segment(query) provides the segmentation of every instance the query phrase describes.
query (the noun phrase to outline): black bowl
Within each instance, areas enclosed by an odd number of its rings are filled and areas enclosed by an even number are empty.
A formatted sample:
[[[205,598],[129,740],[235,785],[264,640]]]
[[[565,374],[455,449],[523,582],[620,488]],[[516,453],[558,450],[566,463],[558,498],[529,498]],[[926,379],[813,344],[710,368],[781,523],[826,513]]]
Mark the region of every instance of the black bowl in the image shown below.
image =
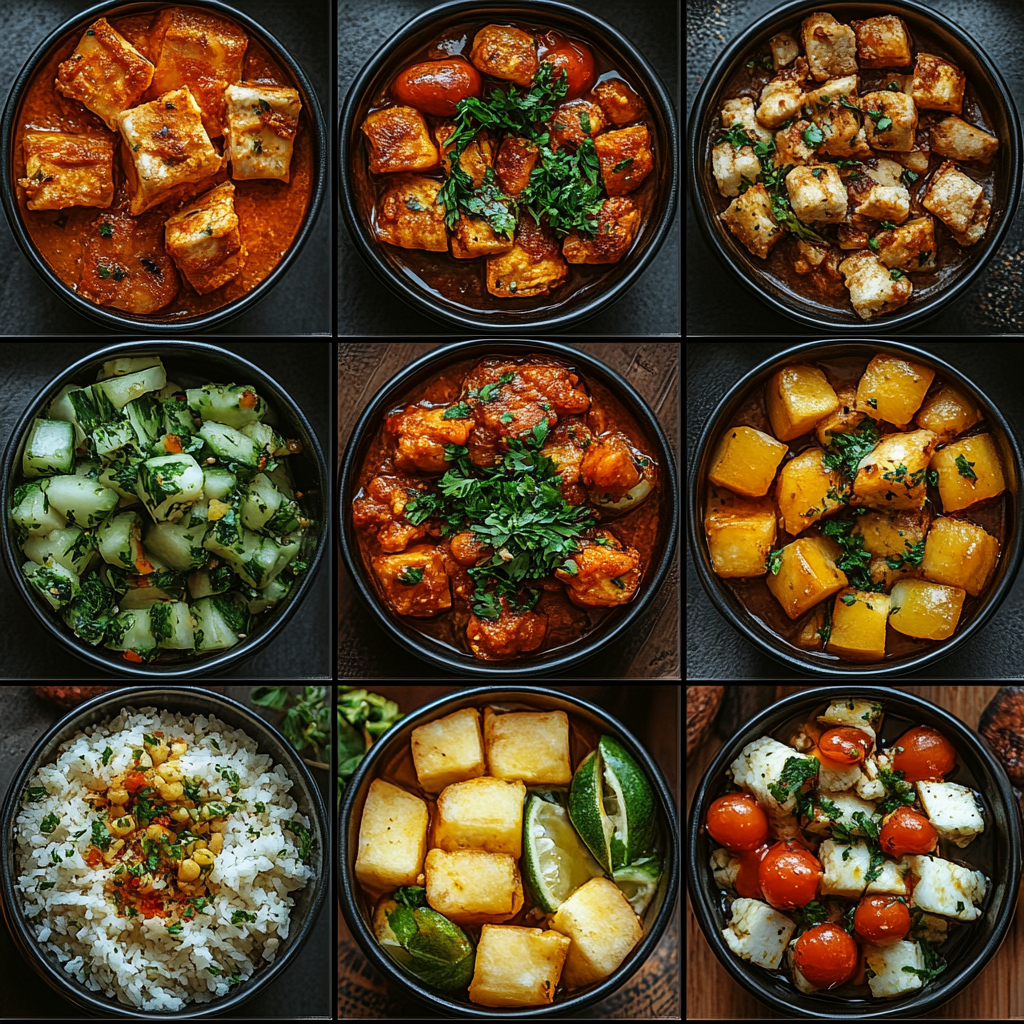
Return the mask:
[[[629,979],[655,949],[674,912],[679,882],[679,837],[673,795],[655,761],[625,727],[602,709],[567,693],[535,687],[477,687],[436,700],[405,717],[375,742],[346,786],[340,814],[337,867],[339,900],[347,925],[368,959],[389,979],[400,985],[408,994],[446,1016],[487,1017],[533,1017],[570,1015],[607,997]],[[512,710],[562,711],[579,718],[600,734],[609,734],[621,742],[645,772],[656,795],[657,813],[664,851],[663,872],[657,891],[643,916],[645,936],[618,969],[605,980],[548,1006],[495,1009],[438,993],[404,972],[376,942],[354,870],[363,805],[370,785],[382,766],[394,759],[410,742],[413,728],[456,711],[489,703],[512,704]]]
[[[691,806],[688,830],[688,888],[699,925],[713,952],[730,975],[752,995],[785,1015],[833,1019],[866,1019],[927,1016],[968,985],[997,951],[1011,923],[1021,880],[1021,825],[1017,804],[1004,770],[990,752],[986,743],[954,715],[916,696],[886,687],[858,685],[842,691],[829,687],[806,690],[783,699],[740,728],[722,747],[697,787]],[[980,791],[986,803],[986,830],[965,849],[961,858],[982,871],[993,881],[982,918],[959,930],[949,950],[942,950],[949,964],[943,973],[913,994],[894,1000],[842,1000],[823,994],[807,995],[770,973],[737,958],[721,936],[728,919],[723,911],[722,894],[710,870],[710,854],[716,846],[703,828],[709,804],[727,789],[725,772],[745,744],[761,736],[781,734],[780,730],[837,698],[865,697],[883,704],[885,710],[938,729],[955,743],[959,766],[955,781]],[[883,732],[890,741],[903,733],[891,734],[883,725]]]
[[[822,327],[853,333],[901,330],[920,323],[960,296],[996,254],[1011,225],[1020,199],[1022,167],[1021,123],[1009,89],[989,57],[964,29],[918,0],[838,0],[824,4],[814,0],[791,0],[754,22],[726,47],[707,75],[694,103],[688,129],[689,154],[688,185],[701,231],[716,255],[749,291],[781,313],[808,327]],[[828,306],[779,283],[765,272],[764,261],[754,256],[717,220],[716,205],[722,202],[710,171],[713,122],[720,112],[722,86],[751,55],[765,49],[771,36],[815,10],[826,10],[840,21],[896,13],[907,23],[912,35],[920,26],[940,37],[947,55],[966,73],[968,81],[990,116],[1001,146],[993,164],[996,168],[994,194],[989,196],[993,209],[988,229],[982,241],[968,249],[968,257],[944,286],[925,290],[915,278],[915,293],[902,309],[864,322],[848,304],[843,310]]]
[[[0,821],[5,839],[2,856],[2,908],[13,942],[29,965],[58,994],[92,1016],[179,1019],[211,1016],[239,1006],[260,993],[292,961],[310,935],[327,894],[329,823],[318,787],[293,747],[273,726],[236,701],[208,690],[192,687],[137,687],[123,687],[96,697],[67,714],[38,741],[22,763],[7,792]],[[90,990],[62,970],[60,964],[45,953],[28,926],[14,887],[18,874],[15,861],[15,822],[26,785],[38,767],[53,760],[61,743],[86,728],[113,717],[126,705],[138,709],[150,706],[180,714],[214,714],[231,727],[245,731],[258,745],[258,749],[285,767],[293,785],[290,794],[309,821],[316,841],[310,864],[314,875],[304,888],[293,892],[292,927],[273,963],[225,997],[201,1004],[188,1004],[180,1011],[145,1012]]]
[[[316,433],[296,404],[273,378],[242,357],[211,344],[185,341],[136,341],[117,344],[86,355],[53,380],[28,403],[7,444],[0,469],[0,507],[3,517],[2,542],[5,563],[14,583],[47,632],[83,660],[107,672],[142,677],[176,678],[222,671],[259,651],[289,621],[308,591],[326,545],[330,485],[325,462]],[[159,354],[168,368],[168,377],[185,386],[240,381],[257,384],[276,420],[289,435],[302,441],[303,453],[289,457],[289,464],[316,523],[323,524],[314,540],[308,538],[301,552],[310,565],[282,602],[254,620],[256,626],[245,640],[227,650],[186,660],[134,664],[124,660],[118,652],[90,645],[78,638],[26,582],[20,568],[19,550],[10,535],[8,511],[16,480],[20,475],[23,444],[29,425],[64,385],[75,382],[91,384],[104,359],[131,353]]]
[[[518,678],[548,674],[570,668],[592,657],[628,630],[654,598],[670,568],[678,530],[678,493],[673,452],[654,414],[631,386],[607,366],[579,350],[551,341],[485,340],[452,343],[427,353],[390,379],[370,401],[353,429],[341,466],[338,491],[339,541],[346,566],[360,595],[379,624],[404,649],[435,666],[461,675]],[[359,471],[368,446],[396,397],[451,364],[475,356],[506,354],[518,357],[533,352],[552,354],[568,359],[602,382],[630,409],[657,449],[659,467],[664,468],[664,481],[671,504],[671,521],[662,524],[661,554],[653,571],[644,581],[640,598],[607,617],[609,622],[569,648],[519,662],[482,662],[467,652],[458,652],[405,624],[383,606],[364,566],[351,517],[351,496],[355,493]]]
[[[310,198],[301,227],[289,249],[271,273],[252,290],[230,303],[208,313],[170,322],[159,320],[159,314],[141,316],[95,304],[74,291],[57,276],[39,252],[24,224],[14,184],[14,154],[21,141],[15,137],[22,94],[37,68],[55,46],[79,38],[84,27],[99,16],[114,17],[173,5],[142,0],[128,3],[99,3],[67,21],[48,35],[29,58],[11,87],[0,123],[0,196],[12,233],[29,262],[50,288],[80,313],[107,328],[125,331],[144,331],[162,335],[191,333],[220,325],[246,311],[267,294],[284,276],[311,234],[319,213],[327,186],[327,163],[330,152],[326,122],[315,92],[301,68],[277,39],[249,17],[220,0],[189,0],[188,6],[201,7],[234,20],[263,45],[291,75],[302,97],[303,108],[314,140],[313,165],[316,169]]]
[[[1013,427],[981,390],[959,371],[928,352],[901,342],[839,339],[804,343],[777,354],[753,369],[730,388],[703,426],[690,466],[688,485],[689,513],[687,522],[689,541],[700,580],[713,605],[738,632],[764,652],[797,671],[853,678],[900,675],[942,659],[964,644],[990,620],[1009,592],[1024,560],[1024,490],[1024,454]],[[1000,449],[1010,503],[1006,535],[996,572],[985,596],[970,618],[963,617],[953,638],[920,654],[913,654],[876,664],[839,661],[836,657],[804,651],[785,642],[743,606],[734,592],[713,570],[703,526],[708,466],[716,440],[724,426],[743,404],[744,400],[779,368],[802,358],[811,360],[864,354],[869,356],[885,352],[904,355],[935,369],[936,373],[971,396],[985,411]]]
[[[342,107],[339,133],[338,192],[346,225],[359,255],[387,289],[430,318],[459,328],[509,334],[567,328],[593,316],[624,293],[652,261],[671,228],[678,192],[678,134],[672,101],[654,70],[623,34],[580,7],[547,0],[505,2],[484,6],[477,0],[454,0],[417,15],[387,40],[354,80]],[[490,309],[481,309],[446,299],[429,289],[400,262],[390,246],[378,242],[364,211],[355,179],[365,178],[361,126],[371,100],[412,56],[443,29],[468,18],[523,21],[562,29],[582,39],[593,38],[647,94],[651,129],[659,155],[655,172],[661,178],[655,207],[626,258],[611,268],[603,281],[529,310],[499,309],[494,299]]]

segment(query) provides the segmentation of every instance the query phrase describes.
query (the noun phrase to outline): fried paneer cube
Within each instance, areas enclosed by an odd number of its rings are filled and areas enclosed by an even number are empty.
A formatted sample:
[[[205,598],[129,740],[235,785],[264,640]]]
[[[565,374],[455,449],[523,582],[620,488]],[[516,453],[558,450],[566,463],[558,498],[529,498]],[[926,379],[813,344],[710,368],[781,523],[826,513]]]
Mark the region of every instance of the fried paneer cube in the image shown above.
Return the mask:
[[[838,223],[846,217],[848,201],[847,191],[837,168],[834,164],[828,163],[823,165],[794,167],[786,176],[786,187],[792,209],[797,218],[806,223]]]
[[[858,114],[840,103],[838,96],[832,96],[825,109],[816,110],[812,117],[815,124],[820,128],[824,138],[815,151],[819,154],[851,159],[865,159],[872,156],[872,150],[868,143],[865,129]],[[855,105],[858,101],[854,100],[847,101]]]
[[[805,57],[798,57],[792,67],[788,67],[777,73],[762,89],[756,113],[757,122],[768,128],[779,128],[786,119],[799,114],[803,105],[805,89],[808,73],[808,63]]]
[[[484,924],[476,951],[473,978],[469,987],[469,1000],[480,1005],[495,1007],[517,1007],[550,1004],[553,1000],[571,942],[569,938],[556,931],[505,925]]]
[[[459,259],[471,259],[483,256],[491,256],[509,252],[514,246],[514,237],[497,232],[486,219],[460,212],[459,220],[451,235],[451,252],[453,257]]]
[[[775,219],[768,193],[764,185],[758,183],[732,201],[719,217],[752,255],[765,259],[784,233]]]
[[[609,196],[623,195],[633,191],[640,186],[653,169],[653,160],[648,129],[641,125],[603,133],[594,140],[605,188]]]
[[[963,121],[959,116],[951,115],[931,127],[930,137],[932,150],[941,156],[952,160],[963,161],[969,160],[986,162],[992,159],[999,147],[999,142],[996,137]]]
[[[503,922],[516,915],[524,903],[522,883],[516,858],[506,853],[493,853],[480,850],[458,850],[450,851],[434,848],[427,853],[425,861],[426,896],[429,906],[450,920],[463,925]]]
[[[617,434],[610,434],[590,443],[581,464],[581,480],[604,498],[619,499],[639,483],[640,476],[632,450],[624,437]]]
[[[526,790],[522,781],[510,781],[489,777],[476,777],[449,785],[438,796],[434,840],[436,846],[443,850],[478,849],[493,853],[505,853],[519,859],[522,852],[522,819]],[[481,753],[480,776],[484,772]]]
[[[553,461],[561,481],[562,494],[566,501],[573,505],[583,504],[587,497],[587,492],[580,480],[582,462],[587,449],[594,442],[590,430],[584,423],[572,419],[560,421],[554,429],[550,431],[541,450],[541,454]]]
[[[22,140],[27,176],[18,180],[18,185],[24,190],[29,210],[57,210],[75,206],[108,208],[114,196],[113,171],[113,140],[105,137],[57,132],[40,132],[28,131]]]
[[[605,118],[602,109],[596,102],[583,98],[563,102],[555,108],[550,124],[550,136],[553,150],[567,145],[578,146],[588,138],[593,138],[606,128]]]
[[[897,268],[906,273],[933,270],[936,266],[936,244],[933,218],[927,215],[908,220],[894,228],[875,236],[878,242],[877,256],[888,268]]]
[[[226,153],[232,164],[232,177],[237,180],[268,179],[288,182],[290,178],[290,164],[302,106],[298,90],[287,87],[243,83],[229,86],[224,91],[226,110]]]
[[[723,126],[726,130],[737,125],[743,127],[751,137],[758,141],[766,142],[773,138],[773,132],[759,123],[756,117],[754,101],[749,97],[740,97],[724,101],[721,114]]]
[[[862,97],[861,102],[867,139],[872,148],[883,151],[908,152],[915,146],[918,112],[913,99],[904,93],[885,90],[868,93]]]
[[[857,53],[857,38],[852,28],[837,21],[832,14],[824,12],[816,12],[803,20],[801,27],[801,39],[807,58],[811,76],[820,82],[829,78],[854,73],[858,70]]]
[[[237,276],[244,266],[246,251],[240,236],[238,219],[234,206],[235,187],[230,181],[218,185],[169,218],[165,224],[165,246],[179,270],[196,292],[202,295],[212,292]]]
[[[543,642],[546,635],[548,622],[547,615],[541,611],[513,609],[506,596],[502,595],[499,600],[499,613],[497,619],[483,618],[471,612],[466,629],[467,640],[475,658],[487,661],[504,661],[539,648]]]
[[[439,154],[424,115],[413,107],[405,106],[395,106],[369,113],[360,127],[369,144],[369,169],[376,174],[435,170],[439,163]]]
[[[563,711],[497,713],[488,707],[484,711],[484,733],[485,753],[489,774],[496,778],[508,781],[520,781],[527,785],[562,785],[571,782],[572,770],[570,758],[568,718]]]
[[[423,884],[423,872],[429,816],[427,805],[422,799],[381,779],[375,779],[370,785],[362,811],[358,841],[358,851],[354,870],[360,884],[373,892],[382,893],[400,886]]]
[[[617,78],[602,80],[591,89],[608,122],[613,125],[620,126],[639,120],[646,114],[646,107],[644,101],[628,84]]]
[[[912,59],[910,39],[904,22],[897,15],[882,15],[860,21],[854,20],[851,24],[856,36],[857,56],[860,68],[900,68],[909,66]]]
[[[539,155],[539,148],[536,143],[516,136],[506,135],[499,148],[495,169],[496,175],[503,191],[509,196],[519,195],[526,187]]]
[[[794,61],[800,53],[799,44],[788,32],[780,32],[769,39],[769,46],[772,56],[774,70],[778,70]]]
[[[619,262],[628,252],[640,224],[641,215],[639,210],[629,197],[613,197],[605,200],[598,214],[598,230],[593,236],[576,231],[570,232],[563,241],[563,255],[570,264],[603,264]]]
[[[76,100],[98,116],[113,130],[117,131],[117,115],[135,105],[146,91],[154,77],[154,67],[145,57],[110,25],[104,17],[89,26],[70,57],[59,65],[54,85],[57,91],[70,99]]]
[[[954,114],[961,114],[966,81],[966,76],[959,68],[943,58],[919,51],[914,71],[912,94],[913,101],[919,108],[943,111]]]
[[[448,578],[441,553],[437,548],[429,545],[418,545],[400,553],[381,555],[373,559],[372,567],[380,589],[388,605],[396,614],[417,617],[433,616],[449,609],[452,603]]]
[[[926,429],[907,432],[887,434],[859,463],[853,487],[853,504],[864,505],[885,511],[923,509],[927,492],[926,474],[936,443],[936,436]]]
[[[746,145],[737,149],[730,141],[724,141],[714,146],[712,152],[712,168],[720,194],[730,198],[739,195],[743,182],[754,183],[761,175],[761,165],[751,146]]]
[[[963,172],[951,161],[947,160],[936,170],[929,182],[921,201],[923,206],[941,220],[961,245],[972,245],[984,235],[991,209],[982,186]]]
[[[408,406],[404,411],[387,417],[387,430],[396,436],[398,444],[394,462],[397,468],[410,472],[441,473],[450,468],[451,463],[445,458],[445,445],[464,446],[474,425],[472,418],[445,418],[445,408],[430,409],[419,406]]]
[[[834,563],[843,550],[838,545],[824,537],[809,535],[799,538],[781,549],[781,559],[778,573],[768,573],[765,578],[769,590],[791,620],[798,619],[811,608],[848,585],[847,577]]]
[[[460,168],[468,177],[475,188],[479,188],[484,182],[488,170],[494,166],[495,150],[494,143],[486,133],[480,133],[465,148],[459,158],[458,164]],[[449,176],[451,172],[450,154],[453,147],[447,145],[447,141],[456,130],[454,122],[446,121],[434,128],[434,135],[438,146],[445,175]]]
[[[525,87],[530,86],[539,67],[538,54],[538,41],[530,34],[514,26],[489,24],[476,33],[470,53],[470,60],[479,71],[491,77],[509,81]]]
[[[580,541],[578,550],[568,557],[567,562],[576,565],[575,574],[564,568],[555,569],[555,577],[567,585],[570,601],[582,607],[613,607],[627,603],[635,596],[641,577],[639,552],[631,546],[624,546],[609,530],[599,530],[596,535],[597,539]]]
[[[864,320],[897,309],[908,301],[913,290],[910,280],[905,275],[894,281],[889,267],[870,251],[859,250],[839,264],[839,271],[843,275],[854,310]]]
[[[808,145],[804,138],[803,132],[811,127],[811,122],[801,118],[785,129],[781,129],[775,133],[775,151],[772,159],[776,167],[804,165],[815,160],[817,148]],[[753,148],[746,145],[743,149],[749,152],[760,173],[760,163],[753,154]],[[731,145],[727,143],[720,143],[714,147],[712,156],[723,145]],[[748,173],[737,167],[740,174]],[[737,183],[737,194],[739,188]]]
[[[563,283],[568,273],[568,266],[561,253],[557,240],[546,225],[538,225],[530,215],[521,217],[512,249],[505,253],[487,259],[487,289],[490,294],[504,298],[528,298],[547,294]]]
[[[427,793],[438,793],[454,784],[484,776],[485,764],[479,712],[474,708],[465,708],[417,727],[411,733],[411,751],[419,784]]]
[[[411,524],[404,516],[404,509],[417,489],[425,489],[425,484],[398,476],[382,474],[373,478],[353,502],[353,523],[358,529],[376,528],[376,537],[382,551],[391,553],[404,550],[410,542],[426,537],[426,526]]]
[[[443,184],[438,181],[418,175],[399,175],[387,182],[377,209],[376,232],[378,240],[404,248],[443,252],[448,249],[448,237],[445,225],[445,207],[436,201]]]
[[[855,215],[876,220],[885,220],[900,224],[907,220],[910,210],[910,193],[903,185],[884,185],[874,184],[864,193],[858,194],[858,200],[852,211]]]

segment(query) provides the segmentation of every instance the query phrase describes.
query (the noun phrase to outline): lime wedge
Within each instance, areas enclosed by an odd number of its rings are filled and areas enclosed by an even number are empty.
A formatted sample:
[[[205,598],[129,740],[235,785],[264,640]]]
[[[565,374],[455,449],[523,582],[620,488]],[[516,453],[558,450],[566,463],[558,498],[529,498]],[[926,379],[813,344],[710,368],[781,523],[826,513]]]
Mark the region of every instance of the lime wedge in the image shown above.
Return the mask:
[[[613,879],[626,896],[638,916],[642,917],[654,894],[661,876],[661,864],[658,856],[651,856],[617,870],[613,873]]]
[[[569,814],[574,827],[603,869],[610,872],[610,852],[609,843],[613,830],[612,823],[605,813],[600,776],[600,760],[596,749],[587,755],[576,770],[571,785],[569,801]]]

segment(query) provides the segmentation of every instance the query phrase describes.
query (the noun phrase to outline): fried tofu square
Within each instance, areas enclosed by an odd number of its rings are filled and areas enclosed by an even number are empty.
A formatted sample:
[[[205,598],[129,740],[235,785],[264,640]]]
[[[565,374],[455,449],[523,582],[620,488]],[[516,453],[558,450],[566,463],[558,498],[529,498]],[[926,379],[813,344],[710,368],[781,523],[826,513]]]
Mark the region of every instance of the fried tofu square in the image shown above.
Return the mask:
[[[486,256],[492,256],[510,252],[514,245],[514,237],[497,232],[486,219],[470,215],[460,212],[459,220],[452,232],[451,239],[451,252],[453,257],[459,259],[470,259]]]
[[[524,900],[522,882],[516,858],[506,853],[493,853],[475,849],[447,851],[435,847],[427,853],[425,861],[426,897],[430,907],[458,924],[500,923],[514,917],[522,907]]]
[[[594,140],[605,188],[609,196],[624,195],[638,188],[651,172],[653,168],[653,157],[648,129],[643,124],[602,134]]]
[[[985,196],[983,187],[963,172],[952,161],[946,160],[936,171],[930,180],[922,200],[922,205],[942,221],[961,245],[970,245],[980,240],[986,229],[991,208]]]
[[[958,67],[940,57],[919,51],[914,71],[912,94],[913,101],[919,108],[943,111],[954,114],[961,114],[966,81],[966,76]]]
[[[784,234],[774,217],[769,196],[764,184],[756,184],[731,202],[728,208],[720,214],[720,218],[743,245],[755,256],[765,260],[772,248]]]
[[[787,191],[794,214],[804,223],[839,223],[846,217],[848,202],[847,190],[835,165],[829,163],[817,166],[795,166],[787,175],[785,180]]]
[[[914,100],[902,92],[884,90],[868,93],[862,97],[861,108],[864,113],[864,124],[868,143],[875,149],[884,151],[909,152],[915,146],[918,115]]]
[[[28,209],[34,211],[63,209],[75,206],[108,208],[114,196],[113,171],[113,139],[105,137],[58,132],[26,132],[22,142],[27,174],[17,182],[25,192]]]
[[[508,781],[521,781],[528,785],[567,785],[572,779],[569,744],[568,717],[564,712],[516,712],[500,714],[485,708],[483,729],[486,758],[489,772],[494,777]]]
[[[377,174],[434,170],[438,166],[440,157],[424,115],[414,108],[406,106],[394,106],[368,114],[361,129],[367,139],[369,147],[369,165],[371,172]]]
[[[858,70],[857,55],[857,38],[852,28],[837,21],[832,14],[824,12],[815,12],[803,20],[801,27],[801,38],[811,74],[819,82],[829,78],[854,73]]]
[[[486,925],[482,927],[476,954],[473,978],[469,987],[469,1000],[480,1005],[496,1007],[515,1007],[550,1004],[553,1000],[571,942],[568,937],[555,931],[506,925]]]
[[[539,67],[537,40],[530,34],[514,26],[491,24],[477,31],[469,57],[474,66],[484,74],[494,78],[510,81],[524,87],[530,86]]]
[[[850,295],[851,303],[858,316],[865,320],[877,315],[890,312],[904,305],[909,299],[913,289],[911,282],[904,274],[893,280],[893,271],[869,250],[859,250],[838,265]]]
[[[930,138],[932,150],[941,156],[955,161],[975,161],[986,162],[992,159],[999,147],[999,140],[994,136],[969,124],[956,115],[951,115],[931,127]]]
[[[232,182],[226,180],[198,198],[167,220],[165,224],[165,247],[179,270],[197,293],[204,295],[221,287],[241,273],[247,255],[239,231],[239,223],[234,204],[235,188]]]
[[[856,36],[857,58],[861,68],[900,68],[910,66],[912,59],[910,40],[905,23],[897,15],[882,15],[861,21],[853,20],[851,24]]]
[[[376,233],[379,240],[404,248],[443,252],[448,248],[444,206],[436,201],[442,186],[440,182],[423,176],[410,174],[398,176],[388,181],[377,208]]]
[[[244,83],[228,86],[224,92],[226,112],[226,154],[230,160],[232,177],[236,180],[269,179],[288,182],[295,138],[298,132],[302,104],[299,92],[295,88]]]
[[[521,216],[513,247],[506,253],[488,258],[487,264],[487,289],[490,294],[504,298],[528,298],[546,294],[563,283],[568,273],[568,266],[550,229],[535,222],[529,213]]]
[[[877,255],[886,266],[899,269],[906,273],[935,270],[936,264],[936,246],[934,221],[931,216],[926,215],[909,220],[876,236],[878,243]]]
[[[465,708],[420,726],[413,730],[411,736],[411,751],[420,786],[428,793],[436,793],[455,783],[483,776],[485,771],[484,754],[479,712],[474,708]]]
[[[577,231],[570,232],[563,241],[563,253],[568,263],[604,264],[618,262],[628,252],[640,223],[640,211],[629,197],[616,197],[605,200],[598,215],[598,228],[596,234],[590,236]]]

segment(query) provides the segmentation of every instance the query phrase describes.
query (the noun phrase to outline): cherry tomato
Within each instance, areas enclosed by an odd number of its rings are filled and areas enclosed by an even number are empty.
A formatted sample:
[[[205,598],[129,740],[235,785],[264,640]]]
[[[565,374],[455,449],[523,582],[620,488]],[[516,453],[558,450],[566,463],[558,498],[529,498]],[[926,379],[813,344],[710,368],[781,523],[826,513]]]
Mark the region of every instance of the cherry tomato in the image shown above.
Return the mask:
[[[858,972],[860,956],[856,941],[837,923],[826,922],[810,928],[799,937],[794,948],[794,962],[807,981],[820,988],[829,989],[835,988],[849,981]]]
[[[767,814],[750,793],[731,793],[718,798],[712,802],[707,814],[706,824],[708,831],[717,842],[731,851],[749,851],[759,846],[767,836],[769,824]]]
[[[594,79],[594,62],[590,51],[583,44],[566,42],[562,45],[547,52],[541,59],[553,65],[553,80],[557,80],[563,72],[567,75],[568,85],[566,99],[578,97],[590,87]]]
[[[822,756],[832,764],[848,766],[861,764],[873,748],[873,742],[867,734],[855,727],[835,727],[827,730],[820,738],[818,748]]]
[[[905,937],[911,927],[911,917],[909,909],[904,899],[896,895],[877,895],[865,897],[861,899],[854,914],[854,930],[861,939],[871,944],[886,945],[894,943]]]
[[[735,887],[739,896],[749,898],[760,899],[764,898],[759,879],[759,871],[760,863],[767,854],[771,847],[769,843],[764,843],[754,850],[739,852],[738,857],[740,864],[735,883]]]
[[[794,843],[780,842],[775,844],[760,863],[758,877],[766,901],[774,907],[781,909],[792,909],[804,906],[816,897],[823,874],[823,870],[819,860],[809,851]]]
[[[445,117],[455,116],[458,102],[469,97],[480,97],[482,89],[482,79],[477,69],[462,58],[454,58],[419,63],[407,67],[396,76],[393,86],[394,92],[400,102],[428,114]]]
[[[927,781],[941,781],[956,765],[956,751],[952,744],[937,730],[928,726],[917,726],[907,731],[893,746],[894,751],[893,768],[904,773],[904,780],[908,782]]]
[[[930,821],[921,813],[909,807],[900,807],[884,819],[879,838],[881,850],[897,858],[906,854],[926,854],[935,849],[938,836],[937,831]]]

